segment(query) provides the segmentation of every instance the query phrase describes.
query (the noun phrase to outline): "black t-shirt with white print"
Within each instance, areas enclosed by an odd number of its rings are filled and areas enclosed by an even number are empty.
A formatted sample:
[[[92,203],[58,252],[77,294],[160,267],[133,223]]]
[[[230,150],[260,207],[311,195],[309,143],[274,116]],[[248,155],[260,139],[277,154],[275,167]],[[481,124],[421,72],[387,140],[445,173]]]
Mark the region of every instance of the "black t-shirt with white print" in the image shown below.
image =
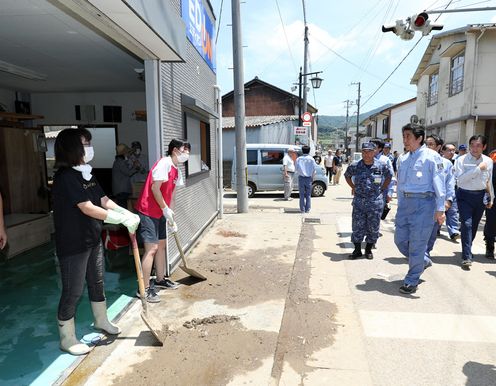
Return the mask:
[[[101,207],[101,199],[105,194],[94,176],[88,182],[82,177],[82,173],[71,168],[61,168],[54,174],[54,182],[52,191],[53,195],[53,213],[54,217],[56,249],[58,257],[61,257],[81,253],[96,246],[100,241],[102,226],[102,221],[95,219],[84,214],[79,208],[77,204],[84,202],[90,201],[95,205]]]

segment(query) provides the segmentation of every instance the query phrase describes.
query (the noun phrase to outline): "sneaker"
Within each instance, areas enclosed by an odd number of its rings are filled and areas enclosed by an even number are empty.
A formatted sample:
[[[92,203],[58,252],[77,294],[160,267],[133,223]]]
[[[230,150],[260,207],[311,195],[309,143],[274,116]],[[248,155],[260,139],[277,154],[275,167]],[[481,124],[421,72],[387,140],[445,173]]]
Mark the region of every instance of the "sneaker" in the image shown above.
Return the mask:
[[[178,288],[179,287],[179,283],[177,283],[169,279],[164,277],[162,280],[158,281],[155,278],[155,286],[162,289],[166,289],[173,290]]]
[[[156,303],[160,302],[160,299],[158,295],[153,287],[149,287],[145,288],[145,297],[147,302],[152,303]],[[136,293],[137,298],[141,298],[139,291],[139,289]]]
[[[416,292],[417,288],[417,286],[407,284],[403,284],[399,289],[399,292],[405,294],[412,294]]]
[[[462,260],[461,266],[465,269],[469,269],[471,267],[472,263],[472,261],[470,260]]]
[[[460,234],[459,233],[455,233],[451,235],[450,238],[451,240],[455,242],[460,238]]]
[[[433,264],[432,261],[428,261],[430,262],[424,264],[424,270],[425,270],[430,267],[432,267]]]

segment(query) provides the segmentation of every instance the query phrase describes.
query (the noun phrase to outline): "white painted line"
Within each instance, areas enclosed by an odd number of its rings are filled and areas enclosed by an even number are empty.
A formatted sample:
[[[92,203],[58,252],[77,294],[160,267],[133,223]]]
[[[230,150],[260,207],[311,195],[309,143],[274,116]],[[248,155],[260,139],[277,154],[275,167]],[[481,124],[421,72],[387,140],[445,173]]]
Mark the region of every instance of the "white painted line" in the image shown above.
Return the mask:
[[[397,339],[407,339],[430,340],[462,342],[473,342],[496,343],[496,316],[463,315],[430,313],[388,312],[376,311],[360,311],[360,316],[366,337]]]

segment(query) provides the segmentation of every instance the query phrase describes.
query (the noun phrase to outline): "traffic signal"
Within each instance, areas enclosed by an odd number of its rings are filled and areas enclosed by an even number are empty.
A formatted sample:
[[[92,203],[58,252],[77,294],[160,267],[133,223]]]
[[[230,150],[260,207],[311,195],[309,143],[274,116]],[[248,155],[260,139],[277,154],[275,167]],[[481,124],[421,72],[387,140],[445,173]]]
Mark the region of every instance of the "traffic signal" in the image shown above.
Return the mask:
[[[404,40],[410,40],[414,37],[415,31],[421,31],[423,36],[427,36],[433,30],[442,30],[443,26],[441,25],[431,24],[428,14],[426,12],[422,12],[406,19],[405,22],[402,20],[396,20],[395,25],[386,26],[382,25],[382,32],[393,32],[397,35]]]
[[[410,19],[410,26],[411,30],[418,31],[422,32],[422,35],[425,36],[429,35],[432,30],[442,30],[444,26],[440,25],[431,24],[428,14],[425,12],[421,12],[421,13],[414,15]]]

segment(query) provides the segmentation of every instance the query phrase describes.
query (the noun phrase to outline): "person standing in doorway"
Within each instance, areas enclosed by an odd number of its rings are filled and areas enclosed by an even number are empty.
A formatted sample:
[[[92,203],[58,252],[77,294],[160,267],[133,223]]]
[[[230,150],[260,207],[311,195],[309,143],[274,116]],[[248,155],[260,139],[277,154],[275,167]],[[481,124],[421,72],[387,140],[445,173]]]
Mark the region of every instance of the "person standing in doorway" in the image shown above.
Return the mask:
[[[127,207],[127,201],[132,192],[131,180],[132,176],[138,172],[137,168],[132,167],[128,161],[128,157],[130,154],[131,150],[127,145],[120,143],[116,148],[116,154],[112,169],[112,190],[114,197],[116,203],[123,207]]]
[[[443,163],[439,155],[424,145],[425,131],[423,126],[411,123],[402,127],[403,141],[406,152],[400,158],[398,162],[398,184],[397,188],[398,206],[395,223],[396,227],[394,238],[395,243],[400,252],[408,258],[409,270],[399,291],[405,294],[411,294],[416,292],[420,277],[424,269],[424,256],[435,220],[440,223],[444,222],[445,200],[446,193],[443,172]]]
[[[294,161],[296,157],[296,152],[293,146],[289,146],[287,152],[283,158],[283,169],[284,191],[284,200],[288,201],[292,200],[291,195],[293,187],[293,179],[295,171],[295,165]]]
[[[362,143],[362,159],[350,165],[344,174],[346,181],[352,190],[353,201],[352,224],[352,231],[351,240],[355,247],[349,258],[352,259],[362,256],[361,246],[364,236],[366,241],[365,256],[368,260],[373,258],[372,249],[376,242],[379,236],[380,219],[384,206],[384,200],[383,196],[391,180],[392,175],[386,164],[374,158],[374,153],[375,145],[372,143]]]
[[[188,160],[191,147],[189,143],[174,138],[169,144],[167,156],[160,159],[154,164],[149,173],[135,207],[138,212],[141,222],[139,233],[140,237],[144,244],[145,251],[142,260],[143,275],[145,286],[145,296],[147,301],[153,303],[161,302],[155,290],[156,287],[164,289],[176,289],[179,285],[165,276],[167,225],[177,231],[174,227],[176,223],[174,217],[174,213],[171,207],[176,186],[184,185],[179,165]],[[156,279],[150,279],[153,264],[155,267]]]
[[[333,150],[329,149],[326,156],[324,158],[324,164],[326,171],[326,175],[328,178],[330,183],[332,182],[333,170],[333,156],[332,151]]]
[[[454,165],[457,182],[457,186],[456,197],[458,202],[459,216],[460,214],[462,253],[462,268],[469,270],[473,260],[473,256],[471,250],[473,241],[476,235],[478,226],[484,212],[484,208],[491,208],[494,197],[492,182],[493,163],[492,159],[482,153],[486,148],[486,137],[482,135],[473,135],[469,141],[469,152],[457,158]],[[486,193],[490,198],[486,199]]]
[[[298,174],[299,194],[299,205],[301,213],[309,213],[311,208],[311,196],[312,184],[313,178],[316,172],[317,165],[314,159],[309,154],[311,148],[307,145],[302,146],[302,155],[297,158],[295,166],[296,173]]]
[[[334,185],[339,185],[339,183],[342,171],[343,165],[343,158],[341,154],[341,150],[337,149],[334,156],[333,161]]]
[[[101,237],[102,223],[123,224],[130,233],[135,233],[139,223],[138,216],[117,205],[106,196],[95,177],[91,174],[92,168],[88,163],[93,159],[93,148],[91,144],[91,133],[85,129],[64,129],[58,135],[55,142],[55,163],[57,170],[54,177],[53,192],[53,211],[55,230],[55,240],[56,252],[59,262],[62,285],[62,291],[58,308],[58,325],[60,337],[60,349],[74,355],[82,355],[88,353],[90,348],[76,338],[74,317],[86,281],[92,311],[95,318],[94,328],[103,330],[109,334],[115,335],[121,332],[120,328],[108,320],[104,287],[104,257]]]
[[[494,205],[494,198],[492,204],[492,206],[486,209],[486,222],[484,228],[484,237],[486,248],[485,257],[491,259],[495,258],[494,252],[494,248],[496,235],[496,208]],[[496,191],[496,174],[494,171],[494,167],[496,164],[496,150],[494,150],[488,155],[493,161],[493,168],[492,181],[493,191]]]
[[[0,249],[2,249],[6,246],[7,242],[7,237],[4,220],[3,209],[3,202],[1,192],[0,194]]]

